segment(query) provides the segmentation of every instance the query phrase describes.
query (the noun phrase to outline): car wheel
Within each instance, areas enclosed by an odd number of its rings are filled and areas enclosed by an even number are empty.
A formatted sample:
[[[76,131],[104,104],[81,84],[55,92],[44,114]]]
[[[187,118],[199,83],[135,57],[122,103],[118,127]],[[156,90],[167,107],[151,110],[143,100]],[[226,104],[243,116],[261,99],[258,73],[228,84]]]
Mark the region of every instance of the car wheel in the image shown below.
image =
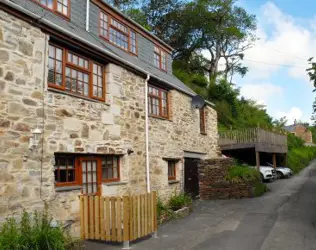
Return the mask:
[[[278,171],[277,172],[277,178],[280,179],[284,178],[284,176],[282,172]]]
[[[263,183],[264,180],[264,177],[260,172],[260,177]]]

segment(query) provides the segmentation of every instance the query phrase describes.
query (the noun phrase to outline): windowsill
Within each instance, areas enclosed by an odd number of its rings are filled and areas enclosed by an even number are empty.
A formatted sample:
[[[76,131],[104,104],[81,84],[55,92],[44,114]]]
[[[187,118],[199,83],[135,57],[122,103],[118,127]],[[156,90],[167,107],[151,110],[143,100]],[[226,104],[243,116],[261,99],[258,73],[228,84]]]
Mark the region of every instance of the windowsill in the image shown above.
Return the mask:
[[[82,189],[82,186],[58,186],[60,187],[55,187],[55,191],[58,192],[74,191],[78,190],[78,191]]]
[[[109,106],[110,106],[110,104],[106,102],[97,100],[90,98],[79,95],[74,94],[72,93],[57,89],[50,87],[48,87],[48,91],[56,92],[57,93],[66,95],[78,98],[89,101],[102,104]]]
[[[123,185],[127,185],[127,182],[103,182],[103,185],[110,186],[116,186]]]
[[[202,135],[207,135],[207,133],[199,133]]]
[[[168,184],[176,184],[180,182],[177,180],[170,180],[169,179]]]
[[[172,122],[172,120],[168,118],[157,116],[153,115],[149,115],[150,118],[153,118],[167,121]]]

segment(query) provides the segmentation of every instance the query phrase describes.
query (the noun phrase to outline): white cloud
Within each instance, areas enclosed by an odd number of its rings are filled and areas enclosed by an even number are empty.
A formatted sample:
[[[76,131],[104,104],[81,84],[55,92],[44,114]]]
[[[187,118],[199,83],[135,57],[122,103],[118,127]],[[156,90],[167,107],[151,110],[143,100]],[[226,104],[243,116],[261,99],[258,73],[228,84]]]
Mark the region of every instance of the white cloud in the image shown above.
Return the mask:
[[[246,51],[245,62],[249,67],[249,77],[256,79],[267,79],[274,73],[282,68],[286,69],[291,77],[308,81],[308,78],[305,70],[308,66],[307,59],[315,53],[316,38],[315,27],[316,20],[310,22],[306,25],[302,26],[299,20],[280,11],[275,4],[268,2],[261,7],[261,14],[258,18],[258,24],[257,35],[260,39],[256,43],[254,47]],[[296,67],[284,67],[279,65],[293,65]],[[264,31],[269,29],[269,33]]]
[[[289,111],[285,112],[277,112],[276,116],[278,117],[276,118],[286,117],[287,121],[287,125],[293,124],[295,120],[300,121],[303,117],[303,113],[301,109],[297,107],[292,107]],[[308,120],[307,122],[309,122]]]
[[[259,84],[246,84],[242,85],[241,90],[240,88],[241,95],[245,97],[256,101],[260,104],[262,104],[267,105],[269,101],[270,100],[277,97],[280,98],[283,94],[283,90],[280,86],[274,85],[270,83],[263,83]]]

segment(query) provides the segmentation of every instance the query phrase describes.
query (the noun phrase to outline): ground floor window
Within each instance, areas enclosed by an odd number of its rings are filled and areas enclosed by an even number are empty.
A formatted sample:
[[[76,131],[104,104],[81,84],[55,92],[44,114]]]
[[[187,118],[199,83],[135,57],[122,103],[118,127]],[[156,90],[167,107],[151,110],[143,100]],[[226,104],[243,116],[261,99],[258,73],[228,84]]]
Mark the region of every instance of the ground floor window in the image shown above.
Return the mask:
[[[106,182],[119,181],[120,177],[120,161],[119,156],[114,155],[98,156],[88,156],[65,154],[55,154],[55,187],[72,186],[82,186],[82,192],[85,194],[96,194],[100,192],[100,187],[102,182]]]
[[[168,180],[175,180],[176,178],[176,161],[170,160],[168,162]]]

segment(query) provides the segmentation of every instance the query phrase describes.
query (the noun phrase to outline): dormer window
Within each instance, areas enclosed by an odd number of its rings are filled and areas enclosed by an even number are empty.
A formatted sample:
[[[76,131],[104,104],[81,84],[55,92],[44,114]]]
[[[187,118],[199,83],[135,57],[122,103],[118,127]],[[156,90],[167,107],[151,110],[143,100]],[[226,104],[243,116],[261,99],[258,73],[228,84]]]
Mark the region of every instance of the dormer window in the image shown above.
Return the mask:
[[[70,15],[69,10],[69,0],[32,0],[55,13],[63,16],[69,18]]]
[[[155,45],[154,50],[154,65],[158,68],[165,71],[167,70],[166,59],[166,52],[160,48]]]
[[[111,17],[111,16],[104,12],[100,11],[100,36],[105,39],[107,40],[114,45],[132,54],[136,55],[137,53],[137,37],[136,32],[131,29],[117,20]]]

